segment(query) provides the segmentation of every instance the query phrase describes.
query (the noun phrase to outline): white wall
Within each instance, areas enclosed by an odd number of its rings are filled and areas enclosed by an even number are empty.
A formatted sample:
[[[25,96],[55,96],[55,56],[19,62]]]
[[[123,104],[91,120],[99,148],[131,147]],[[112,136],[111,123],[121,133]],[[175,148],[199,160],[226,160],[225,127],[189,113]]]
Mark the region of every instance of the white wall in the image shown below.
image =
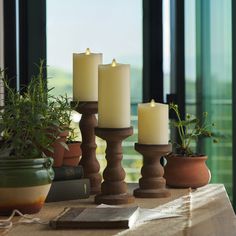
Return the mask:
[[[4,46],[3,39],[4,41],[3,32],[4,34],[3,26],[4,28],[3,21],[3,0],[0,0],[0,67],[3,68],[4,68]],[[4,90],[3,85],[1,80],[0,83],[0,105],[1,107],[4,103]]]

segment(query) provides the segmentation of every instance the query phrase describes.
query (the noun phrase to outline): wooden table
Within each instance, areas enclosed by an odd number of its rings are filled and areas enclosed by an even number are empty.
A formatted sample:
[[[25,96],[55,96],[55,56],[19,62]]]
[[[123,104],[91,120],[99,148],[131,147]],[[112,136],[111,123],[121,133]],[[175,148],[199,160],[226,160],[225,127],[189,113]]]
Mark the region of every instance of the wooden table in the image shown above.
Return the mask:
[[[231,236],[236,235],[236,218],[227,194],[223,185],[221,184],[211,184],[193,192],[192,197],[192,207],[191,216],[184,215],[178,218],[173,218],[150,221],[133,229],[127,230],[119,230],[115,229],[111,230],[52,230],[47,225],[31,224],[14,226],[12,230],[6,235],[13,236],[60,236],[64,235],[69,236],[79,235],[88,236],[94,235],[98,236],[121,235],[153,235],[158,236],[181,235],[185,236],[189,235],[203,236],[207,235],[212,236]],[[93,202],[94,197],[90,197],[89,199],[80,200],[45,204],[40,213],[34,216],[39,217],[44,220],[49,220],[53,218],[65,208],[63,207],[74,206],[79,206],[93,207],[97,206]],[[171,189],[171,198],[153,199],[137,199],[133,205],[138,205],[144,208],[154,208],[163,204],[174,201],[180,201],[177,199],[183,199],[183,196],[188,194],[188,189]],[[136,186],[130,185],[130,192]],[[18,220],[16,216],[14,220]]]

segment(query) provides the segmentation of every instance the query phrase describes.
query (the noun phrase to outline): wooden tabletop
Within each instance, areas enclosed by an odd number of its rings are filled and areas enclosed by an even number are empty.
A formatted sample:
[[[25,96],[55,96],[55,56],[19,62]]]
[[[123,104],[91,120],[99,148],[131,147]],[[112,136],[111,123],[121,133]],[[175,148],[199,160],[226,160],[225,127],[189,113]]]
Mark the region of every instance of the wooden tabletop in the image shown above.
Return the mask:
[[[191,208],[191,214],[185,213],[180,217],[149,221],[132,229],[126,230],[120,230],[116,229],[108,230],[55,230],[51,229],[46,225],[33,224],[15,225],[7,235],[12,236],[71,236],[75,235],[86,236],[97,235],[95,236],[124,235],[146,235],[165,236],[174,235],[191,236],[189,235],[203,236],[207,235],[212,236],[231,236],[236,235],[236,218],[227,194],[223,185],[221,184],[211,184],[196,190],[192,193]],[[144,208],[155,208],[159,206],[162,209],[169,208],[173,205],[178,205],[188,194],[188,189],[170,189],[171,193],[171,198],[147,199],[136,198],[134,205],[137,205]],[[93,195],[89,199],[52,203],[47,203],[40,212],[41,213],[34,215],[44,220],[50,220],[56,216],[66,207],[95,207]],[[131,192],[135,185],[129,185]],[[15,217],[16,222],[20,217]]]

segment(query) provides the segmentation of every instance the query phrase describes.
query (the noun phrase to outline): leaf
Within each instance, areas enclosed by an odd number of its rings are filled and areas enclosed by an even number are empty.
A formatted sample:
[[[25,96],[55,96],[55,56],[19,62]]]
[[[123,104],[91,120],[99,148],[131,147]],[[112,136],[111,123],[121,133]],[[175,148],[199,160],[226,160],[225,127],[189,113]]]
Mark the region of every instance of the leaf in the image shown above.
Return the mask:
[[[60,142],[61,145],[68,151],[69,151],[69,149],[68,145],[64,142]]]
[[[182,124],[178,121],[172,121],[174,120],[170,121],[170,125],[171,125],[175,127],[178,127]]]
[[[188,126],[186,125],[197,123],[198,121],[198,119],[196,118],[189,120],[184,120],[180,123],[184,126]]]
[[[41,114],[37,114],[37,119],[39,120],[41,120],[46,119],[44,118],[46,117]]]
[[[50,152],[54,153],[54,148],[50,146],[46,148],[48,149],[47,150]]]

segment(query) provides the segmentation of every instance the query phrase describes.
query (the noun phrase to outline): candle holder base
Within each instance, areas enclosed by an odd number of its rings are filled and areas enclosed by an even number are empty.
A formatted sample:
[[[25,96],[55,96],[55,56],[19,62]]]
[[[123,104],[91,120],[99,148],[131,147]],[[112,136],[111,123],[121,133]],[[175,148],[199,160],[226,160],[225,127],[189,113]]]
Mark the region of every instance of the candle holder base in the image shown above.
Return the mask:
[[[169,197],[171,196],[170,192],[166,189],[143,189],[139,188],[134,190],[134,196],[138,198],[162,198]]]
[[[122,141],[129,136],[133,134],[133,127],[127,128],[95,128],[95,134],[102,139],[106,140],[107,146],[106,151],[106,155],[107,165],[103,173],[104,180],[101,187],[101,193],[95,196],[95,204],[101,204],[101,203],[113,205],[126,204],[133,203],[135,199],[133,196],[127,193],[127,185],[124,181],[125,177],[125,172],[122,167],[121,162],[123,157],[122,152]]]
[[[136,150],[143,155],[143,166],[141,170],[142,178],[140,178],[139,183],[139,188],[134,190],[134,196],[140,198],[159,198],[170,197],[170,193],[166,188],[166,181],[163,177],[164,173],[164,169],[161,164],[160,161],[161,157],[167,154],[171,151],[171,146],[170,144],[164,145],[148,145],[135,143],[135,150]]]
[[[98,204],[102,204],[115,205],[128,204],[133,203],[135,199],[134,196],[131,195],[127,193],[123,193],[125,194],[108,195],[106,195],[100,194],[95,196],[95,203]]]
[[[96,157],[96,148],[97,146],[95,142],[95,133],[94,129],[97,125],[97,120],[95,116],[97,112],[98,108],[97,102],[83,102],[83,101],[78,103],[76,102],[72,102],[71,104],[77,112],[78,112],[83,115],[82,116],[79,125],[81,131],[82,139],[81,149],[82,151],[82,157],[80,163],[83,167],[84,171],[84,176],[85,178],[89,178],[90,182],[91,188],[90,194],[96,194],[101,192],[101,184],[102,178],[99,172],[100,168],[100,167],[99,163]]]

